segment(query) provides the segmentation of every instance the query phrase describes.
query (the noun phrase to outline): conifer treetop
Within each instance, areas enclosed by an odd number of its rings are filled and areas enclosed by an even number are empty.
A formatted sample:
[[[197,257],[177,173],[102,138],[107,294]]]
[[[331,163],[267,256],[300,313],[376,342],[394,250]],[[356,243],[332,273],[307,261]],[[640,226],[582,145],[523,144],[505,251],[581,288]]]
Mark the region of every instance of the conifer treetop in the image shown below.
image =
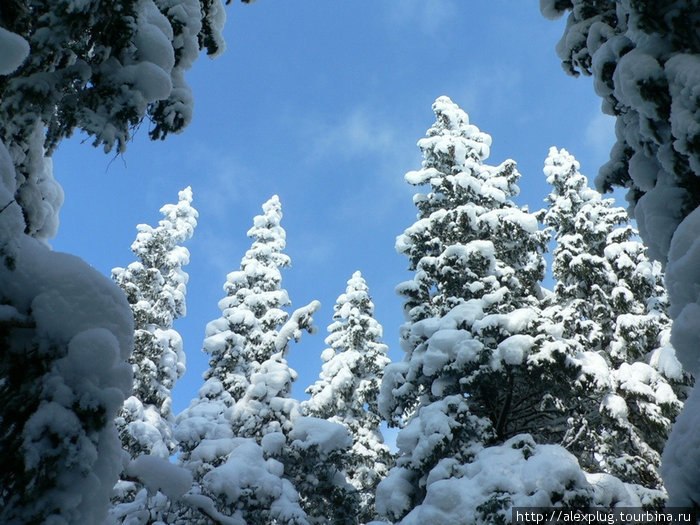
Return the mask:
[[[222,317],[207,324],[204,351],[210,354],[210,367],[204,378],[219,380],[233,397],[234,401],[242,396],[253,372],[266,360],[285,346],[286,342],[277,341],[276,329],[287,321],[288,313],[280,309],[291,304],[288,294],[281,286],[282,279],[280,268],[290,267],[290,258],[282,252],[286,244],[286,233],[281,225],[282,207],[278,196],[274,195],[262,205],[263,213],[254,217],[252,226],[246,234],[254,241],[242,259],[240,269],[228,274],[224,285],[225,297],[219,301]]]
[[[452,136],[457,142],[457,137],[463,139],[470,155],[481,161],[485,160],[489,157],[492,140],[490,135],[479,130],[477,126],[470,124],[469,115],[448,97],[443,95],[437,98],[431,107],[436,115],[436,122],[426,131],[426,138],[419,140],[419,147],[423,149],[421,143],[426,144],[430,143],[430,138],[436,136]],[[459,160],[462,156],[456,151],[455,159]]]
[[[286,231],[280,226],[283,215],[281,203],[277,195],[274,195],[262,205],[263,214],[253,218],[253,226],[247,231],[247,236],[254,239],[252,246],[246,253],[241,265],[241,269],[245,270],[251,260],[264,261],[269,261],[268,265],[273,265],[279,268],[285,268],[290,266],[290,258],[285,254],[281,253],[286,247]]]
[[[172,329],[174,320],[185,315],[186,311],[185,295],[188,276],[181,267],[189,263],[189,250],[180,244],[192,237],[197,223],[198,212],[192,206],[192,190],[188,187],[178,193],[179,203],[164,205],[160,211],[163,217],[155,228],[143,223],[137,226],[138,234],[131,247],[138,260],[125,268],[113,268],[112,277],[126,294],[134,314],[135,324],[135,347],[130,358],[134,371],[134,394],[142,403],[154,405],[167,420],[170,416],[170,390],[185,371],[185,359],[180,335]]]
[[[169,511],[171,503],[164,493],[150,493],[143,480],[154,478],[145,475],[140,482],[131,471],[139,463],[161,460],[169,466],[169,457],[176,451],[177,443],[173,436],[172,388],[185,372],[185,357],[181,335],[173,328],[173,321],[186,314],[185,298],[188,276],[181,267],[189,262],[189,251],[180,244],[191,237],[197,224],[197,212],[192,206],[192,191],[189,187],[179,192],[178,204],[166,204],[159,210],[163,216],[156,228],[143,223],[137,226],[138,234],[131,247],[138,260],[125,268],[113,268],[113,278],[126,294],[134,315],[134,349],[129,359],[134,375],[132,395],[126,400],[115,421],[124,448],[132,459],[115,488],[110,517],[118,522],[128,522],[141,513],[146,512],[162,517]],[[162,474],[160,468],[156,468],[157,476]]]
[[[163,217],[155,228],[147,224],[136,225],[138,233],[130,248],[139,260],[125,268],[113,268],[112,273],[113,279],[123,288],[133,306],[136,320],[139,326],[139,315],[136,310],[150,310],[142,313],[147,317],[142,322],[157,324],[162,328],[171,328],[174,320],[186,314],[184,291],[189,277],[180,268],[189,263],[189,250],[180,244],[192,237],[197,224],[198,211],[192,206],[193,194],[189,186],[178,193],[178,204],[166,204],[159,210]],[[133,282],[145,280],[153,281],[147,286],[142,282],[137,296],[133,295],[136,291]],[[155,274],[161,274],[162,282]],[[146,307],[143,301],[151,305]]]
[[[386,356],[387,346],[379,341],[382,335],[382,327],[373,317],[374,305],[369,296],[369,289],[361,273],[357,270],[348,281],[346,291],[339,296],[334,307],[334,322],[328,326],[329,335],[324,340],[329,347],[321,353],[321,357],[324,362],[319,381],[306,390],[312,396],[305,404],[306,409],[311,415],[338,420],[343,420],[365,415],[364,403],[370,402],[372,406],[376,406],[376,399],[359,399],[367,396],[367,391],[371,382],[376,390],[384,366],[390,362]]]
[[[543,170],[548,182],[554,187],[545,200],[550,204],[544,217],[547,224],[554,226],[556,235],[561,236],[581,233],[585,230],[589,237],[589,243],[594,239],[596,250],[606,242],[606,237],[616,226],[628,223],[628,215],[623,208],[614,206],[614,200],[610,198],[605,199],[599,192],[590,187],[587,177],[580,172],[580,163],[565,149],[559,150],[555,147],[551,147]],[[631,230],[617,235],[618,241],[623,235],[628,238],[632,235]]]

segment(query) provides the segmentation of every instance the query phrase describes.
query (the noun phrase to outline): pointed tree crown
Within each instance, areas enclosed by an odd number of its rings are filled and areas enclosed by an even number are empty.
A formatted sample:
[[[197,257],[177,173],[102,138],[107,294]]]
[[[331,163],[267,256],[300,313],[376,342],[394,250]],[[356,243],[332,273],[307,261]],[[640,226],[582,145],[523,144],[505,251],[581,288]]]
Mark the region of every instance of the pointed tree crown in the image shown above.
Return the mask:
[[[281,287],[282,278],[280,269],[290,267],[290,258],[282,252],[286,243],[286,231],[281,227],[282,211],[279,197],[275,195],[262,205],[263,214],[255,217],[247,235],[254,241],[241,260],[240,270],[229,273],[223,288],[227,295],[218,303],[223,316],[207,325],[204,350],[211,355],[209,369],[205,374],[205,379],[217,378],[236,400],[245,392],[252,373],[277,350],[275,345],[276,329],[288,319],[288,313],[281,309],[290,304],[288,293]]]
[[[387,346],[380,342],[382,335],[382,327],[373,317],[374,305],[368,293],[369,289],[361,274],[358,270],[347,283],[346,293],[339,296],[334,307],[334,322],[328,326],[329,336],[324,340],[329,347],[320,355],[324,363],[319,381],[306,390],[312,397],[305,405],[307,412],[317,417],[340,420],[371,417],[366,411],[369,406],[376,413],[376,395],[383,370],[390,360],[386,356]]]
[[[178,203],[164,205],[159,212],[164,216],[155,228],[145,224],[137,225],[138,234],[131,247],[138,260],[125,268],[113,268],[112,277],[125,293],[134,314],[135,326],[135,344],[130,360],[134,370],[134,394],[143,404],[156,406],[166,420],[171,417],[171,389],[185,371],[185,361],[181,337],[172,328],[174,320],[186,314],[185,294],[188,275],[181,268],[189,262],[189,250],[180,244],[192,237],[197,223],[198,212],[192,206],[192,189],[188,187],[178,193]]]

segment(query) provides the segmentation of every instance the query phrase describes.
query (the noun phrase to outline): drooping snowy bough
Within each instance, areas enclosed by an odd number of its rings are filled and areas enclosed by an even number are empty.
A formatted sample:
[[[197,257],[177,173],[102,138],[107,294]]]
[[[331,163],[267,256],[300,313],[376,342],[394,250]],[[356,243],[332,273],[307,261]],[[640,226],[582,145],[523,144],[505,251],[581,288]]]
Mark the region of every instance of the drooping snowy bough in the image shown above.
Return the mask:
[[[697,29],[700,24],[700,11],[695,0],[676,0],[665,2],[650,2],[579,0],[540,0],[541,11],[547,18],[558,18],[569,11],[565,32],[556,49],[567,73],[593,75],[595,91],[603,98],[602,111],[616,117],[616,143],[612,148],[610,161],[601,168],[595,183],[599,190],[606,191],[615,186],[627,187],[630,208],[651,257],[664,263],[670,304],[669,313],[673,320],[672,341],[684,369],[696,376],[700,373],[700,241],[697,234],[700,228],[700,40]],[[664,452],[662,471],[671,503],[679,505],[700,504],[700,389],[695,388],[675,425]]]

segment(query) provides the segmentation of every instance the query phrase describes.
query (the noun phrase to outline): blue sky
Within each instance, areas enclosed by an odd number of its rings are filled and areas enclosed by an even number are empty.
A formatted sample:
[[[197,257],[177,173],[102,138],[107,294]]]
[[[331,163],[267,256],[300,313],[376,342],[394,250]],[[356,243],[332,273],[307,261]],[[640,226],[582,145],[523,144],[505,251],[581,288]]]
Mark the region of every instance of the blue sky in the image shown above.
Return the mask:
[[[195,96],[195,119],[183,133],[156,143],[148,141],[146,121],[123,156],[106,155],[79,135],[61,145],[54,158],[54,171],[66,194],[58,236],[52,242],[54,249],[77,254],[104,273],[135,260],[129,249],[139,223],[157,224],[160,206],[177,200],[177,191],[191,184],[200,218],[194,238],[187,244],[190,254],[187,316],[175,325],[184,338],[188,372],[174,390],[174,410],[179,413],[195,396],[208,360],[201,350],[205,324],[221,315],[217,307],[226,273],[236,269],[251,242],[245,235],[262,203],[275,193],[281,197],[291,268],[283,272],[283,283],[296,307],[318,298],[324,306],[315,318],[320,332],[293,346],[288,359],[300,375],[293,393],[300,400],[319,374],[327,324],[331,322],[334,302],[355,269],[363,271],[393,360],[401,360],[397,329],[402,322],[401,301],[393,290],[398,283],[411,278],[405,258],[394,251],[395,238],[415,220],[414,189],[403,181],[404,172],[421,167],[417,142],[434,120],[430,105],[439,95],[448,95],[468,113],[473,124],[493,136],[490,165],[513,157],[523,175],[517,202],[538,210],[549,190],[541,170],[550,145],[566,148],[580,160],[583,172],[592,177],[606,160],[614,137],[612,118],[602,116],[590,80],[566,77],[554,50],[565,21],[550,22],[540,16],[536,3],[517,0],[421,0],[345,1],[261,0],[249,6],[234,3],[227,7],[226,52],[214,61],[202,56],[187,77]]]

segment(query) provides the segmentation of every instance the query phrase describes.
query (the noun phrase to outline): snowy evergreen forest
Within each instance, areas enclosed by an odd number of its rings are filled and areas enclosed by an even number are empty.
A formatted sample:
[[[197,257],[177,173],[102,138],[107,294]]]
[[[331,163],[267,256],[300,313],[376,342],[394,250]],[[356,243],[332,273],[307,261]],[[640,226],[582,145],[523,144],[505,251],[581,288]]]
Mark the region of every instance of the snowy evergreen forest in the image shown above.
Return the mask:
[[[124,153],[142,121],[155,141],[183,131],[192,120],[193,94],[184,77],[202,51],[214,58],[223,51],[224,5],[218,0],[120,0],[116,2],[2,0],[0,10],[0,522],[8,524],[445,524],[510,523],[512,507],[700,507],[700,393],[692,378],[700,373],[700,14],[696,0],[648,1],[540,0],[540,14],[549,19],[566,17],[565,32],[552,54],[570,75],[590,75],[604,113],[616,117],[616,142],[605,165],[590,180],[569,150],[553,147],[541,157],[548,190],[542,210],[515,204],[520,191],[517,159],[490,164],[491,138],[450,97],[437,94],[424,136],[415,138],[423,160],[403,177],[414,188],[415,221],[397,235],[395,248],[412,274],[408,281],[397,275],[396,290],[403,303],[404,325],[385,328],[376,320],[370,285],[359,268],[343,282],[317,282],[318,288],[338,290],[332,318],[321,318],[319,300],[299,305],[283,285],[283,273],[291,272],[281,198],[272,194],[247,225],[228,225],[248,232],[249,247],[224,277],[218,316],[207,323],[202,347],[210,363],[188,408],[176,414],[171,391],[185,373],[185,347],[174,323],[187,315],[188,240],[197,235],[196,196],[190,187],[163,199],[158,225],[137,224],[131,263],[106,277],[76,256],[51,250],[64,193],[53,174],[52,155],[61,142],[80,130],[107,153]],[[291,395],[297,374],[286,359],[293,344],[319,331],[322,326],[317,382],[302,386],[310,397],[302,402]],[[384,330],[399,331],[402,360],[390,361]],[[627,190],[627,210],[602,194],[616,187]],[[554,285],[545,286],[546,266],[550,265]]]

